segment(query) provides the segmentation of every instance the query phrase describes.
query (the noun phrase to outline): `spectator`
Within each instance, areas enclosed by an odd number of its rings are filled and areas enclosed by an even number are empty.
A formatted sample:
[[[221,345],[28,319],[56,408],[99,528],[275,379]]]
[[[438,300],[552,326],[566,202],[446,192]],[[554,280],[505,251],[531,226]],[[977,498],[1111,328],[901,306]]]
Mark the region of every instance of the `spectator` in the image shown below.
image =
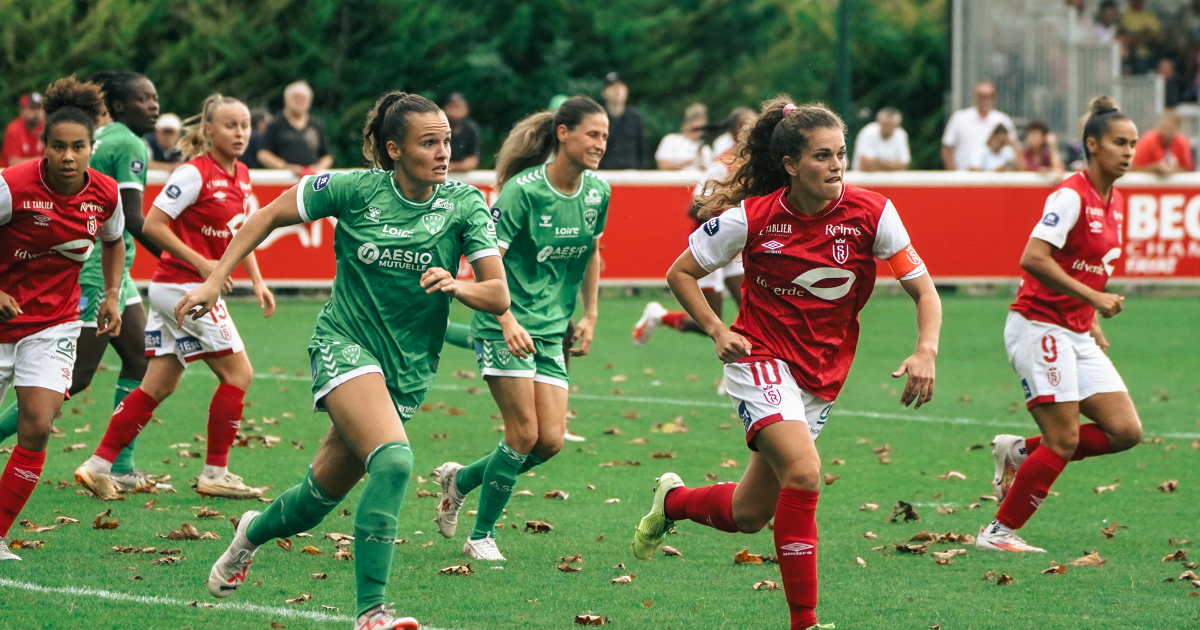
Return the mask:
[[[712,149],[701,142],[707,127],[707,108],[702,104],[696,103],[687,107],[679,132],[665,135],[662,139],[655,153],[655,158],[659,170],[668,170],[702,169],[711,161]]]
[[[322,123],[309,115],[314,93],[306,81],[298,81],[287,86],[284,91],[284,108],[282,115],[268,125],[262,139],[262,145],[257,156],[260,163],[268,168],[289,170],[298,177],[303,175],[328,169],[332,166],[333,159],[328,150],[328,137]]]
[[[865,126],[856,137],[852,169],[862,171],[899,171],[907,169],[911,161],[907,132],[901,127],[902,115],[898,110],[892,107],[883,107],[877,113],[875,121]]]
[[[1062,174],[1064,169],[1061,157],[1058,150],[1056,137],[1049,130],[1046,124],[1039,120],[1033,120],[1026,126],[1024,148],[1020,151],[1024,164],[1024,170],[1042,173],[1053,173]]]
[[[752,126],[758,116],[753,109],[745,107],[734,108],[721,124],[721,128],[726,130],[712,142],[712,152],[714,157],[720,156],[736,145],[738,133],[743,127]]]
[[[181,161],[182,155],[175,147],[179,139],[182,122],[178,116],[172,113],[166,113],[159,116],[155,124],[155,132],[145,135],[144,139],[149,147],[150,161],[149,168],[170,172],[174,170]]]
[[[0,151],[0,168],[12,166],[42,157],[46,150],[41,138],[45,118],[41,95],[34,91],[21,96],[20,100],[19,117],[10,122],[5,132],[3,145]]]
[[[1142,135],[1136,143],[1132,167],[1136,171],[1151,172],[1163,177],[1178,172],[1189,172],[1194,170],[1194,163],[1190,144],[1188,140],[1180,131],[1181,118],[1175,110],[1169,110],[1164,113],[1156,127]]]
[[[256,107],[251,110],[251,135],[244,153],[237,159],[252,169],[259,169],[264,168],[258,157],[258,152],[262,147],[263,137],[267,128],[274,119],[269,110],[264,107]]]
[[[478,167],[481,150],[480,128],[476,122],[469,118],[469,105],[462,94],[456,92],[449,95],[443,104],[443,110],[451,127],[451,155],[449,163],[449,172],[468,172]]]
[[[1024,170],[1023,161],[1017,152],[1014,139],[1008,128],[1001,123],[996,125],[989,136],[983,149],[977,153],[970,165],[970,171],[987,172],[1001,172],[1017,170]]]
[[[1100,5],[1093,27],[1091,35],[1091,41],[1096,44],[1105,45],[1118,41],[1119,31],[1119,10],[1115,0],[1104,0]]]
[[[1128,56],[1126,62],[1131,72],[1135,74],[1144,74],[1151,71],[1155,67],[1156,48],[1165,40],[1158,17],[1152,12],[1145,10],[1145,0],[1131,0],[1130,9],[1121,14],[1119,21],[1120,31],[1127,40]]]
[[[943,137],[941,154],[946,169],[964,171],[969,170],[971,162],[986,149],[988,140],[997,125],[1002,124],[1007,128],[1010,136],[1016,136],[1016,130],[1010,117],[1003,113],[993,109],[996,97],[995,86],[987,80],[976,84],[974,96],[975,106],[956,111],[948,121]]]
[[[1157,68],[1157,74],[1162,78],[1164,87],[1164,103],[1167,109],[1173,109],[1181,102],[1189,99],[1189,88],[1177,74],[1175,70],[1175,62],[1168,58],[1163,58],[1158,61]]]
[[[607,170],[620,169],[641,169],[646,167],[646,148],[644,123],[639,111],[627,106],[628,88],[616,72],[610,72],[606,77],[602,94],[606,111],[609,117],[609,136],[606,150],[598,168]]]

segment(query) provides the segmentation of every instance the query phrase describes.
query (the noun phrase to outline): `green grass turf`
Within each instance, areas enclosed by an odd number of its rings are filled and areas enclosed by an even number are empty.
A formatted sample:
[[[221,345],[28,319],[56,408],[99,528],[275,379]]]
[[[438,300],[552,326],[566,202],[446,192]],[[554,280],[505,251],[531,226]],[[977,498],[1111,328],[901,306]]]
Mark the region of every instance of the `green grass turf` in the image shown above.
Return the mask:
[[[1072,463],[1023,533],[1049,554],[1018,556],[969,551],[941,567],[929,556],[895,555],[890,545],[925,529],[972,534],[993,516],[993,503],[971,512],[965,507],[990,491],[991,449],[971,450],[999,432],[1031,433],[1034,429],[1006,360],[1001,338],[1007,299],[947,297],[936,399],[920,411],[901,409],[891,373],[914,344],[914,310],[908,298],[880,296],[866,307],[858,359],[819,444],[828,472],[842,478],[823,489],[819,510],[821,619],[840,628],[1198,628],[1200,600],[1186,582],[1164,583],[1184,571],[1179,562],[1163,563],[1170,537],[1199,540],[1200,487],[1192,441],[1200,435],[1200,349],[1194,336],[1200,300],[1132,300],[1126,312],[1106,325],[1114,358],[1142,415],[1147,434],[1166,438],[1119,455]],[[727,402],[712,391],[721,370],[707,339],[663,329],[642,349],[631,347],[627,334],[645,299],[605,299],[592,356],[572,362],[574,431],[589,437],[518,483],[536,496],[514,498],[505,523],[522,526],[527,518],[549,521],[556,529],[540,536],[509,529],[499,534],[500,548],[511,560],[498,570],[476,562],[474,576],[438,576],[438,569],[463,562],[460,551],[477,495],[468,500],[456,540],[441,539],[431,521],[435,498],[416,499],[414,489],[439,490],[434,482],[412,485],[403,515],[390,595],[401,611],[439,629],[566,628],[585,610],[610,617],[615,628],[785,628],[787,610],[782,592],[752,591],[754,582],[779,579],[777,566],[734,566],[738,549],[773,554],[771,532],[734,536],[686,522],[667,541],[684,555],[638,562],[628,550],[630,531],[648,506],[653,480],[671,469],[696,486],[709,474],[736,481],[750,456]],[[141,468],[172,476],[179,492],[104,504],[52,484],[67,479],[98,443],[108,418],[115,371],[99,372],[90,392],[67,402],[58,424],[67,434],[51,441],[44,479],[21,517],[46,525],[61,512],[83,522],[40,534],[11,533],[47,541],[43,549],[23,551],[25,562],[0,564],[0,579],[211,603],[203,580],[232,535],[228,518],[196,519],[196,508],[207,505],[230,517],[261,504],[199,498],[187,487],[204,460],[180,458],[170,446],[204,433],[205,411],[215,380],[197,364],[145,432],[137,450]],[[273,320],[263,320],[250,303],[230,305],[258,373],[245,415],[283,442],[274,448],[239,448],[231,453],[231,468],[274,496],[300,479],[328,425],[326,416],[311,413],[305,349],[319,302],[283,302]],[[112,601],[89,594],[36,593],[0,585],[0,628],[269,628],[272,620],[288,628],[347,627],[349,622],[320,622],[253,612]],[[319,613],[323,604],[353,614],[353,566],[332,559],[333,544],[322,534],[352,531],[352,516],[332,515],[289,553],[271,544],[260,552],[247,585],[232,601]],[[439,380],[426,401],[446,407],[418,414],[408,427],[421,477],[447,459],[467,463],[495,446],[495,408],[481,381],[453,377],[455,370],[475,370],[473,354],[448,346]],[[151,556],[114,554],[112,545],[181,547],[186,560],[173,566],[150,566]],[[154,537],[186,523],[220,534],[223,540],[173,543]],[[1096,550],[1109,562],[1099,567],[1071,567],[1066,575],[1040,575],[1052,560],[1069,561]],[[883,523],[896,500],[913,502],[923,521],[904,524]],[[692,430],[682,434],[653,433],[651,425],[681,416]],[[116,530],[92,530],[90,520],[107,507],[121,523]],[[582,553],[583,571],[567,574],[555,569],[559,557]],[[1013,576],[1010,587],[981,579],[988,570]],[[1099,530],[1113,520],[1129,526],[1107,541]],[[889,443],[892,465],[880,465],[872,448]],[[1169,477],[1181,483],[1172,495],[1154,489]],[[571,493],[566,502],[541,498],[553,488]],[[966,482],[936,479],[951,469],[967,474]],[[1096,495],[1091,488],[1120,482],[1115,492]],[[315,596],[304,604],[283,603],[303,592]],[[613,460],[641,462],[639,466],[598,467]],[[610,584],[612,577],[636,574],[629,585]],[[324,555],[301,555],[304,544],[316,545]],[[356,510],[357,489],[340,507]],[[62,447],[79,442],[89,448],[65,454]],[[881,505],[879,512],[858,510],[866,501]],[[953,506],[957,513],[938,515],[935,505]],[[601,433],[613,425],[623,429],[620,437]],[[675,453],[676,459],[653,459],[658,451]],[[329,573],[324,582],[309,579],[312,572]],[[729,457],[737,468],[719,467]]]

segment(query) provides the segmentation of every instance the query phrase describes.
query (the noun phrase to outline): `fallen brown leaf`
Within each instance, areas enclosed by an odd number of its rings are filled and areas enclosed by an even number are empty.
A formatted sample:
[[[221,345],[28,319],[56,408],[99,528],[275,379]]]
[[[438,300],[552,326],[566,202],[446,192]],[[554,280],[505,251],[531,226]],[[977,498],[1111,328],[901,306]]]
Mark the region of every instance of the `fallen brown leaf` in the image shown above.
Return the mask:
[[[863,533],[863,537],[867,539],[877,539],[877,535],[873,532],[869,531]]]
[[[588,614],[578,615],[574,618],[575,625],[594,626],[600,626],[608,624],[610,620],[606,617]]]
[[[1112,539],[1115,535],[1117,529],[1121,528],[1128,529],[1128,526],[1115,522],[1106,527],[1102,528],[1101,532],[1105,535],[1106,539]]]
[[[10,541],[8,546],[12,549],[26,549],[33,550],[42,547],[45,543],[45,541],[39,540],[29,540],[15,539]]]
[[[553,526],[547,522],[532,520],[525,522],[525,531],[535,533],[547,533],[553,530]]]
[[[1103,486],[1095,487],[1094,490],[1095,493],[1099,494],[1107,492],[1114,492],[1120,484],[1116,484],[1116,483],[1108,486]]]
[[[740,466],[737,461],[733,459],[726,459],[721,462],[720,467],[723,468],[735,468]]]
[[[937,476],[938,479],[951,480],[965,480],[967,479],[966,475],[960,472],[956,471],[950,471],[946,473]]]
[[[61,525],[70,524],[77,524],[80,522],[78,520],[68,516],[59,516],[55,519],[57,524]]]
[[[1179,484],[1178,480],[1170,479],[1157,486],[1157,489],[1165,493],[1170,493],[1174,491],[1178,488]]]
[[[673,547],[665,544],[662,548],[662,552],[664,556],[682,556],[682,553]]]
[[[200,536],[200,540],[220,540],[220,536],[210,531],[206,531]]]
[[[1002,573],[997,580],[996,585],[999,586],[1010,585],[1013,583],[1013,579],[1008,575]]]
[[[149,563],[153,565],[159,565],[161,564],[172,565],[187,559],[181,556],[163,556]]]
[[[534,492],[527,490],[521,490],[516,492],[512,495],[513,497],[530,496],[534,496]]]
[[[901,519],[905,522],[913,520],[921,521],[921,519],[914,509],[912,505],[903,501],[898,501],[889,517],[884,522],[889,523],[896,522]]]
[[[309,601],[314,597],[310,594],[305,593],[296,598],[286,600],[286,603],[301,603]]]
[[[116,519],[109,521],[103,519],[111,515],[112,510],[107,508],[104,512],[97,514],[92,524],[92,529],[116,529],[119,524],[119,519]]]
[[[906,543],[893,543],[893,547],[899,552],[917,555],[923,555],[927,552],[928,546],[926,545],[917,545]]]
[[[747,549],[743,549],[735,555],[734,562],[736,564],[764,564],[764,559],[762,555],[750,553]]]
[[[1179,561],[1183,561],[1187,560],[1187,555],[1184,550],[1180,549],[1162,558],[1162,562]]]
[[[947,506],[938,506],[934,509],[940,514],[946,515],[954,513],[958,510]]]
[[[858,564],[863,567],[867,567],[867,562],[860,557],[856,557],[855,559],[857,564]]]
[[[775,582],[768,580],[764,580],[754,584],[752,587],[753,590],[765,590],[769,591],[778,590],[782,590],[780,586]]]
[[[582,564],[583,560],[581,553],[572,556],[560,558],[560,562],[557,567],[560,571],[567,572],[577,572],[581,571],[581,567],[573,567],[572,564]]]
[[[223,518],[222,514],[205,506],[196,514],[196,518]]]
[[[569,494],[561,490],[552,490],[545,493],[544,498],[547,499],[557,499],[566,500],[569,498]]]
[[[314,546],[309,545],[304,547],[301,551],[302,554],[315,555],[323,555],[323,552],[318,548]]]
[[[831,485],[836,481],[840,479],[840,476],[835,476],[826,472],[823,477],[824,483],[826,486]]]
[[[1043,574],[1067,574],[1067,567],[1063,565],[1053,564],[1047,569],[1046,569],[1041,572]]]
[[[879,505],[872,503],[866,503],[859,507],[860,511],[875,511],[879,509]]]
[[[1092,552],[1067,564],[1071,566],[1097,566],[1105,564],[1107,562],[1096,552]]]
[[[629,440],[628,444],[635,445],[645,445],[649,444],[649,439],[642,437]]]
[[[627,584],[632,582],[636,575],[633,574],[626,575],[620,576],[611,580],[612,583],[617,584]]]
[[[63,452],[71,452],[88,448],[86,443],[78,443],[77,444],[73,444],[63,448]]]
[[[475,572],[471,569],[471,562],[464,565],[456,565],[444,568],[438,571],[438,575],[469,575]]]
[[[625,433],[618,427],[614,426],[603,431],[603,434],[608,435],[620,436]]]
[[[277,539],[277,546],[286,551],[290,551],[293,550],[293,543],[291,539],[284,537],[286,538]]]
[[[344,560],[354,560],[354,555],[350,550],[346,549],[339,549],[331,556],[335,560],[341,561]]]
[[[676,456],[674,452],[658,451],[652,454],[652,458],[657,459],[674,459]]]

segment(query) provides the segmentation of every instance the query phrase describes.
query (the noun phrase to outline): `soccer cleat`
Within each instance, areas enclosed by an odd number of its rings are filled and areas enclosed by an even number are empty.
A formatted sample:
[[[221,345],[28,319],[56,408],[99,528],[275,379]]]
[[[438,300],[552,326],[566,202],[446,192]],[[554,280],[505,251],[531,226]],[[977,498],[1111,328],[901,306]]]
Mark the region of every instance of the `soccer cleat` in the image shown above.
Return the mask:
[[[806,630],[836,630],[835,624],[816,624],[807,628]]]
[[[227,473],[223,476],[215,479],[209,479],[202,475],[198,479],[195,487],[198,494],[207,497],[221,497],[235,499],[251,499],[261,497],[261,489],[246,486],[241,477],[232,473]]]
[[[6,539],[0,537],[0,562],[7,561],[21,561],[22,559],[11,551],[8,546]]]
[[[156,489],[156,484],[145,472],[138,470],[133,470],[128,473],[121,475],[112,474],[112,483],[117,492],[124,493],[128,492],[135,493],[142,491],[148,491]]]
[[[982,527],[974,545],[979,549],[995,551],[1028,552],[1045,553],[1044,549],[1035,547],[1027,543],[1013,531],[1007,530],[998,524],[994,522],[992,524]]]
[[[459,493],[456,486],[457,473],[464,467],[454,462],[447,462],[433,471],[437,476],[442,488],[442,500],[436,505],[434,522],[438,525],[439,531],[445,538],[452,538],[456,532],[458,515],[465,500],[465,496]]]
[[[568,429],[564,431],[564,440],[568,441],[577,442],[582,442],[588,439],[575,433]]]
[[[1018,469],[1020,465],[1027,456],[1027,452],[1023,444],[1024,438],[1014,435],[1003,434],[995,436],[991,443],[994,447],[992,454],[995,462],[995,469],[993,483],[995,496],[998,502],[1002,502],[1011,487]]]
[[[251,510],[241,515],[234,537],[226,551],[218,559],[211,569],[207,584],[209,592],[215,597],[222,598],[227,597],[245,582],[246,576],[258,547],[250,543],[245,533],[250,523],[260,512]]]
[[[636,323],[632,333],[632,337],[634,345],[639,347],[644,345],[662,322],[662,318],[668,312],[659,302],[650,302],[646,306],[641,317]]]
[[[91,459],[76,469],[74,476],[79,483],[98,498],[105,501],[118,500],[118,485],[113,475],[109,472],[96,469],[91,466]]]
[[[476,540],[472,540],[468,538],[464,545],[463,550],[464,555],[474,558],[487,561],[505,561],[506,559],[499,551],[493,536],[489,533],[487,537]]]
[[[418,630],[419,626],[417,620],[411,617],[398,618],[394,617],[395,612],[386,609],[385,605],[381,604],[367,611],[363,615],[359,616],[355,624],[355,630]]]
[[[663,543],[666,533],[674,526],[674,522],[666,518],[665,511],[665,500],[668,493],[673,489],[684,485],[679,476],[673,473],[668,472],[659,477],[656,482],[651,510],[646,516],[642,518],[635,530],[633,541],[633,550],[636,557],[642,559],[649,559]]]

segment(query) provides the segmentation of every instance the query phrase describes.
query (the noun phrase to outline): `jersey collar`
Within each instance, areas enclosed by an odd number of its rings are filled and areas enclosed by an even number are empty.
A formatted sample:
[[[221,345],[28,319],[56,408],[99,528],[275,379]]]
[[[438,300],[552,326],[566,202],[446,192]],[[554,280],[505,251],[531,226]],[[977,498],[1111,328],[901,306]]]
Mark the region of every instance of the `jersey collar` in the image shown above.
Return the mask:
[[[1086,169],[1080,171],[1081,175],[1097,198],[1102,200],[1105,204],[1105,209],[1106,211],[1111,208],[1115,190],[1115,185],[1110,189],[1110,193],[1107,200],[1099,193],[1091,179]]]
[[[435,186],[431,195],[425,202],[417,202],[410,199],[404,195],[396,184],[394,175],[394,171],[386,171],[390,185],[394,193],[401,202],[407,205],[419,208],[427,207],[432,205],[433,201],[437,198],[442,186],[441,184]]]
[[[790,185],[780,189],[778,196],[778,204],[787,213],[801,220],[810,220],[819,218],[828,215],[841,205],[845,197],[846,191],[846,185],[843,180],[839,197],[824,210],[816,215],[809,216],[795,208],[786,197],[790,190]]]
[[[581,175],[580,183],[575,193],[568,195],[557,189],[552,183],[549,178],[546,165],[543,165],[540,170],[540,174],[547,186],[554,194],[563,199],[575,199],[581,194],[584,187],[584,179]]]

